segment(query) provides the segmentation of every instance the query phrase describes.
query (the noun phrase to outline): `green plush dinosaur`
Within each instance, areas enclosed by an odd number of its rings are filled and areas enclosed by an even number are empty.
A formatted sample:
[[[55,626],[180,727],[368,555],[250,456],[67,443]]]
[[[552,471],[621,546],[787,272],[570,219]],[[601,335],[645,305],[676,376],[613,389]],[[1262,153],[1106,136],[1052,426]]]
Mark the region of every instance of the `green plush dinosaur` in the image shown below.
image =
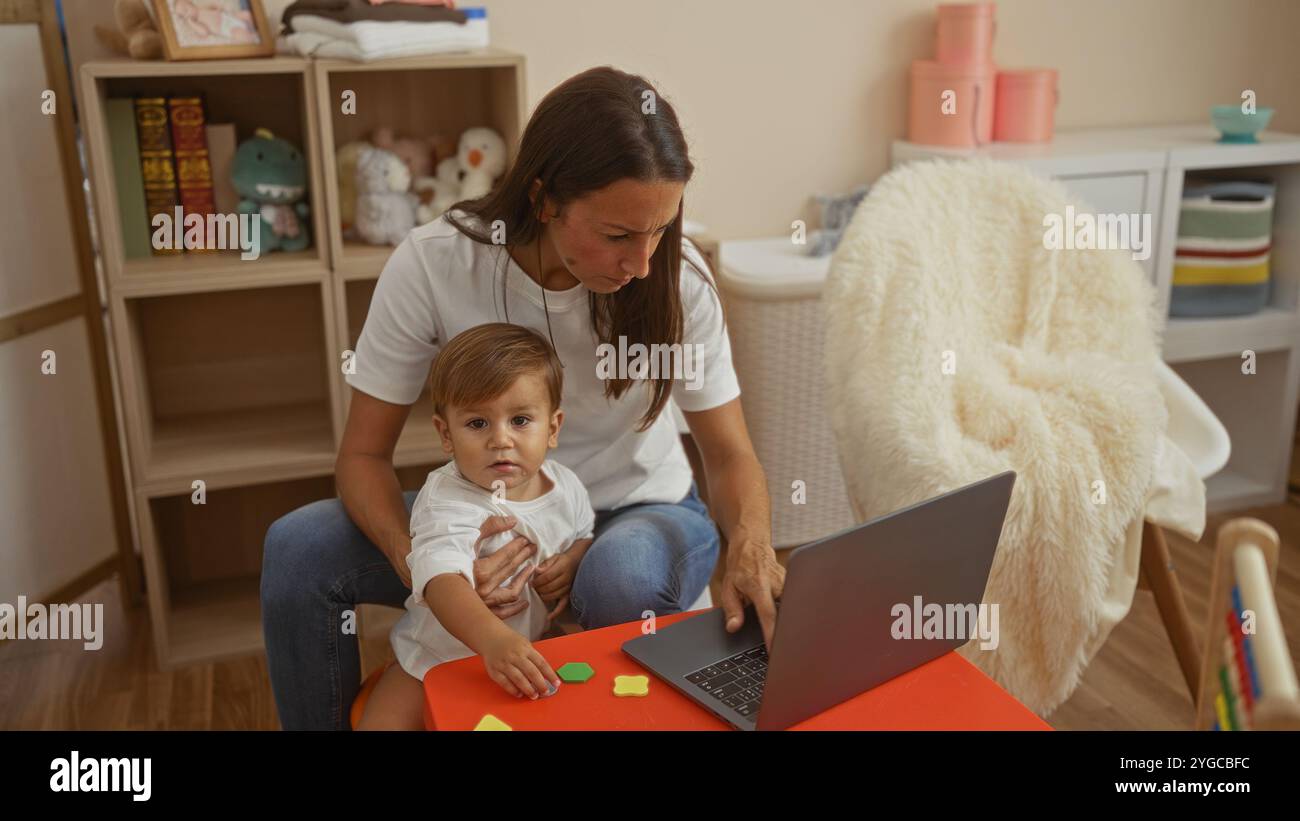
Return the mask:
[[[307,220],[309,209],[304,197],[306,190],[306,166],[301,152],[289,142],[276,137],[267,129],[259,128],[252,137],[241,143],[237,149],[232,164],[232,182],[241,199],[238,207],[241,214],[260,215],[260,251],[300,251],[310,246],[310,232]]]

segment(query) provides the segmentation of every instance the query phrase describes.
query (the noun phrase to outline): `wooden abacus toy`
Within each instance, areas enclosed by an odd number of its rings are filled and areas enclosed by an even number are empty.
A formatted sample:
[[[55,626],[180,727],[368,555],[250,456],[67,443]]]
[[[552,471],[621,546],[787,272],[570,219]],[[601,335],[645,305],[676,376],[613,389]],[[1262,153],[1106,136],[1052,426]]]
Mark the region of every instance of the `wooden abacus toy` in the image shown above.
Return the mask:
[[[1253,518],[1237,518],[1226,523],[1219,529],[1211,582],[1206,636],[1197,701],[1196,729],[1224,730],[1300,730],[1300,690],[1274,597],[1279,547],[1278,535],[1270,525]]]

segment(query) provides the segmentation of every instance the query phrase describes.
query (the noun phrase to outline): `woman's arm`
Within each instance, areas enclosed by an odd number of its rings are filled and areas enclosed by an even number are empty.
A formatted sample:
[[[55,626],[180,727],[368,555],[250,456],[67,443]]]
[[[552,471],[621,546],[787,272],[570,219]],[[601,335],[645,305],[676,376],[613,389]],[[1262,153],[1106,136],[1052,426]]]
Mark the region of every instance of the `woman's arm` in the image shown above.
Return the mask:
[[[721,600],[728,632],[736,632],[743,623],[743,609],[746,602],[754,604],[766,642],[770,649],[776,621],[775,599],[782,594],[785,572],[776,559],[771,542],[771,515],[765,476],[756,456],[747,431],[740,402],[739,397],[713,409],[697,412],[683,412],[704,463],[711,511],[727,541],[726,565]]]
[[[406,558],[411,551],[410,520],[393,462],[393,456],[399,436],[410,411],[410,406],[388,403],[353,388],[350,410],[335,467],[337,491],[352,520],[383,553],[406,586],[412,585]],[[528,579],[523,575],[507,589],[499,585],[525,565],[536,552],[536,546],[520,535],[488,557],[474,562],[475,589],[494,614],[503,619],[527,608],[527,596],[520,596]],[[515,526],[514,520],[503,517],[490,517],[480,529],[480,541]]]
[[[409,518],[393,462],[393,454],[401,431],[410,411],[410,406],[388,403],[353,388],[349,413],[335,467],[337,489],[341,499],[352,520],[385,555],[408,588],[412,582],[405,558],[410,551]]]

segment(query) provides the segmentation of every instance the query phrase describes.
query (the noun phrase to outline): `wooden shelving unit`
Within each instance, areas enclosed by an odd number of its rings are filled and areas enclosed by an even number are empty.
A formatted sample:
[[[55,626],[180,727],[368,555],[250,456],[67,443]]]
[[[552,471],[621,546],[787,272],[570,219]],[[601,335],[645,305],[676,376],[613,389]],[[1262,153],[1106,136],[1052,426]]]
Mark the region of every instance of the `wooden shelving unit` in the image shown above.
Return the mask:
[[[264,535],[274,519],[306,503],[334,496],[333,466],[350,398],[341,370],[343,351],[354,350],[378,276],[392,249],[342,242],[334,147],[386,125],[404,135],[458,134],[468,127],[488,125],[502,133],[513,153],[525,122],[524,57],[494,48],[469,52],[364,64],[285,57],[181,63],[116,60],[84,64],[80,103],[109,307],[116,373],[122,394],[130,479],[157,658],[161,668],[255,652],[262,648],[259,583]],[[263,126],[301,147],[307,160],[312,246],[295,253],[272,252],[246,262],[234,251],[126,258],[103,105],[108,97],[202,93],[210,123],[233,122],[241,141]],[[413,409],[394,456],[404,488],[419,487],[428,468],[441,461],[426,391]],[[341,113],[342,91],[356,92],[356,114]],[[192,501],[199,480],[207,496],[204,505]]]
[[[1286,499],[1288,471],[1295,433],[1300,365],[1300,136],[1262,131],[1257,144],[1221,144],[1214,129],[1199,124],[1162,127],[1082,130],[1065,133],[1046,144],[995,143],[973,150],[941,149],[898,141],[893,146],[893,164],[938,157],[983,157],[1015,163],[1059,180],[1100,213],[1151,213],[1155,236],[1153,253],[1142,264],[1155,286],[1162,312],[1168,314],[1181,195],[1187,176],[1270,180],[1276,183],[1271,256],[1271,291],[1268,306],[1254,315],[1217,318],[1168,318],[1163,332],[1163,356],[1224,423],[1233,443],[1228,466],[1207,481],[1207,506],[1211,513],[1279,503]],[[1249,349],[1257,354],[1256,374],[1242,374],[1242,354]]]

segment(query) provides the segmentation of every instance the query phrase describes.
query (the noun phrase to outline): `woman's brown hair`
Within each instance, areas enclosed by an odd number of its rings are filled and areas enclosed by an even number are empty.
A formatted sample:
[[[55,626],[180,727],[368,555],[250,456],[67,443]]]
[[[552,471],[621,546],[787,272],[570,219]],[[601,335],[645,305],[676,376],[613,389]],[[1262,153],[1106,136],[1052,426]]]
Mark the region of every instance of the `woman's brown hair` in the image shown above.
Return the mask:
[[[550,91],[535,108],[522,137],[517,158],[491,192],[481,198],[458,202],[445,214],[452,225],[475,241],[491,245],[494,223],[503,226],[508,245],[527,245],[542,234],[540,215],[546,196],[559,207],[625,178],[645,182],[689,182],[694,170],[676,114],[670,103],[645,79],[604,65],[581,72]],[[590,294],[591,321],[599,342],[615,344],[621,335],[629,344],[679,344],[682,340],[684,322],[680,288],[683,199],[676,217],[666,230],[651,259],[649,275],[633,280],[613,294]],[[672,388],[671,373],[653,379],[649,407],[640,422],[639,431],[649,428],[666,404]],[[606,380],[605,396],[618,399],[641,379],[627,378]],[[476,224],[462,223],[452,210],[466,211]],[[692,262],[692,266],[713,289],[712,277]],[[534,179],[542,183],[534,199],[529,196]]]

